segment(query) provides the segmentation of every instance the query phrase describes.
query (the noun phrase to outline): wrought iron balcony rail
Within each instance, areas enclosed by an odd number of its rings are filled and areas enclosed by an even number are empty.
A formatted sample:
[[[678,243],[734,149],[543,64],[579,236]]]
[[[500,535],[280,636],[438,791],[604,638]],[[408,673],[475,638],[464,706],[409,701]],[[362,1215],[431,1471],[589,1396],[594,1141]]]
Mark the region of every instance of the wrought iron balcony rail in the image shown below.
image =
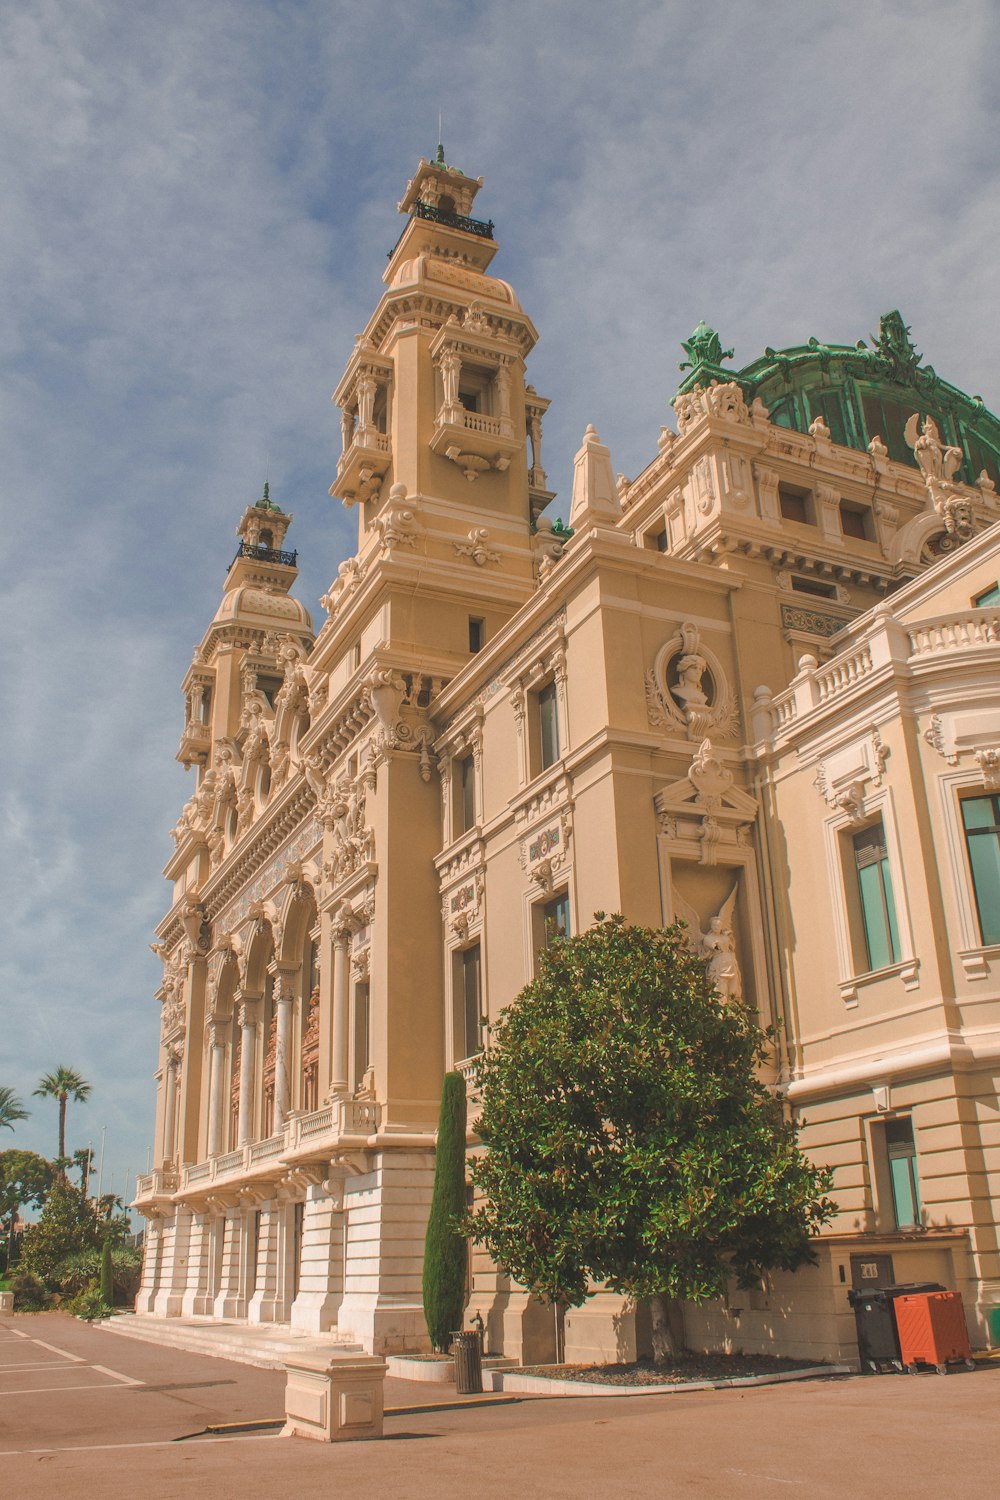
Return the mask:
[[[431,223],[444,223],[451,229],[462,229],[467,234],[478,234],[481,240],[493,240],[493,219],[467,219],[464,213],[450,213],[447,208],[439,208],[431,202],[421,202],[419,197],[414,205],[414,219],[427,219]],[[408,225],[404,225],[403,232],[387,256],[390,262],[397,250]]]
[[[246,557],[256,561],[274,563],[292,567],[297,566],[297,551],[287,551],[274,548],[261,544],[252,544],[241,540],[233,563],[241,557]]]
[[[432,222],[437,223],[485,238],[493,238],[494,225],[493,221],[479,221],[418,200],[414,207],[415,216]]]

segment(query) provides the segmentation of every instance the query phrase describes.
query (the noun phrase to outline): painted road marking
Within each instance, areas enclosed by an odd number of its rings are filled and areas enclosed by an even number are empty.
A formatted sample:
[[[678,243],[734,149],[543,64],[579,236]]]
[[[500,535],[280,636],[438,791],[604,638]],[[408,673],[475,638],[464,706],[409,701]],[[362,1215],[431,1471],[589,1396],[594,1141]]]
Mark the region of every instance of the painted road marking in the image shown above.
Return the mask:
[[[173,1447],[193,1437],[200,1437],[200,1434],[192,1434],[182,1438],[155,1440],[146,1442],[30,1449],[26,1450],[0,1450],[0,1460],[15,1456],[97,1452],[98,1451],[121,1451],[125,1449],[143,1449],[163,1447]],[[229,1442],[273,1441],[282,1437],[281,1432],[229,1437],[214,1437],[205,1439],[206,1444],[214,1445]]]

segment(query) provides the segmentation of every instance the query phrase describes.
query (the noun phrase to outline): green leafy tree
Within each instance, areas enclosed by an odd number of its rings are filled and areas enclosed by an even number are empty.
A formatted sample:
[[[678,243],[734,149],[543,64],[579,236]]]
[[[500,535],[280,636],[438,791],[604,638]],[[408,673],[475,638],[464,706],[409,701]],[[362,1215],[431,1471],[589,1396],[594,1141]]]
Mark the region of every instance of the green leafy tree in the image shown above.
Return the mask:
[[[692,953],[682,927],[647,930],[598,913],[597,925],[578,937],[554,943],[541,955],[539,975],[502,1015],[481,1065],[483,1108],[477,1131],[490,1150],[472,1165],[472,1176],[487,1202],[471,1219],[470,1231],[503,1269],[548,1302],[581,1305],[599,1282],[633,1299],[650,1299],[655,1357],[663,1361],[675,1352],[668,1318],[671,1299],[704,1300],[722,1295],[730,1275],[749,1285],[768,1268],[793,1269],[815,1258],[810,1238],[835,1209],[824,1196],[830,1180],[799,1151],[796,1134],[759,1078],[775,1037],[759,1028],[748,1008],[723,1001],[707,977],[704,962]]]
[[[25,1110],[22,1103],[10,1086],[0,1086],[0,1128],[7,1128],[13,1131],[15,1122],[29,1118],[29,1112]]]
[[[0,1153],[0,1225],[3,1229],[6,1241],[5,1263],[9,1268],[13,1238],[14,1224],[22,1208],[30,1207],[41,1208],[51,1190],[55,1176],[55,1170],[52,1164],[34,1152],[12,1149]]]
[[[65,1137],[65,1125],[67,1105],[70,1100],[77,1102],[86,1102],[92,1091],[92,1087],[77,1071],[61,1065],[53,1072],[43,1076],[33,1094],[39,1097],[51,1097],[57,1100],[59,1108],[58,1127],[58,1159],[66,1160]]]
[[[434,1187],[426,1237],[423,1270],[423,1307],[429,1336],[434,1350],[447,1351],[450,1335],[461,1326],[465,1302],[467,1239],[462,1228],[466,1213],[466,1090],[464,1077],[459,1072],[448,1072],[444,1079],[436,1147]]]
[[[96,1217],[89,1201],[63,1175],[54,1182],[38,1221],[26,1229],[21,1250],[21,1268],[33,1273],[55,1290],[60,1284],[59,1272],[63,1262],[74,1253],[99,1248],[107,1231]]]

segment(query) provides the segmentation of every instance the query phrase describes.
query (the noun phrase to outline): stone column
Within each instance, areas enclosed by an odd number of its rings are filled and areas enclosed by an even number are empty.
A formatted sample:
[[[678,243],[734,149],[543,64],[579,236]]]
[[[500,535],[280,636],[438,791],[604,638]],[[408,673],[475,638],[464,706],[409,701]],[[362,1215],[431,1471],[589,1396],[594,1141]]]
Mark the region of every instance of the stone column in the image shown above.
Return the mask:
[[[349,953],[351,935],[349,927],[343,926],[334,929],[333,1031],[331,1094],[345,1094],[348,1089],[349,989],[350,972]]]
[[[291,1084],[292,1025],[294,992],[294,978],[291,972],[278,973],[275,979],[274,992],[277,1020],[275,1078],[274,1134],[282,1132],[290,1108]]]
[[[209,1046],[209,1091],[207,1155],[212,1156],[217,1155],[222,1151],[223,1131],[225,1116],[225,1058],[226,1044],[223,1034],[223,1022],[214,1018],[208,1026]]]
[[[204,1315],[211,1314],[214,1301],[214,1289],[211,1284],[212,1234],[212,1222],[209,1214],[197,1213],[192,1216],[187,1255],[187,1274],[180,1307],[181,1316]]]
[[[256,1000],[245,999],[239,1004],[238,1017],[241,1033],[241,1061],[238,1124],[238,1146],[246,1145],[252,1138],[255,1083],[257,1006]]]
[[[164,1163],[173,1163],[174,1159],[176,1120],[176,1090],[177,1058],[172,1050],[168,1050],[164,1070],[164,1093],[163,1144],[162,1159]]]

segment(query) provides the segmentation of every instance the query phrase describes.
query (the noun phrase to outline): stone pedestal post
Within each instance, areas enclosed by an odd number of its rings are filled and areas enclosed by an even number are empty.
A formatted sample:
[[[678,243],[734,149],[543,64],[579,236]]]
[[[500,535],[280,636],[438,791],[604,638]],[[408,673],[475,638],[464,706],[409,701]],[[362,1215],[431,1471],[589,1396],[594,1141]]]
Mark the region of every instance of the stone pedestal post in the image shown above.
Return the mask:
[[[385,1360],[354,1355],[330,1358],[324,1355],[309,1355],[302,1353],[287,1357],[286,1424],[281,1435],[303,1437],[326,1442],[381,1438],[383,1429]]]

